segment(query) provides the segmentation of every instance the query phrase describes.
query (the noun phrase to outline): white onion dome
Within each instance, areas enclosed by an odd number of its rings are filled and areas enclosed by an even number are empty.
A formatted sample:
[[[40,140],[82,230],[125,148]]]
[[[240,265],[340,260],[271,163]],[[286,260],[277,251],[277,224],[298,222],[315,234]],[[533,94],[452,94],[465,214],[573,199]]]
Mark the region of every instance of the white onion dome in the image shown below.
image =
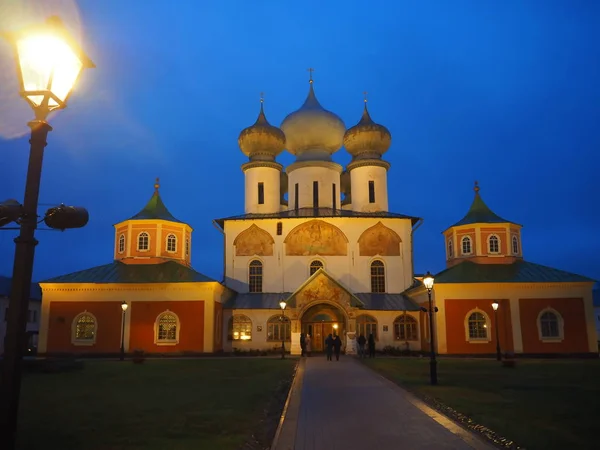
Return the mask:
[[[242,130],[238,139],[238,144],[243,153],[251,160],[275,160],[276,156],[282,152],[285,147],[285,134],[278,128],[269,124],[264,113],[263,102],[261,99],[261,105],[260,112],[256,121],[253,125]]]
[[[346,149],[355,159],[372,158],[380,158],[389,148],[391,144],[391,134],[385,126],[375,123],[371,118],[368,111],[365,99],[365,106],[361,120],[354,126],[347,130],[344,136],[343,142]]]
[[[286,149],[301,159],[302,154],[311,155],[317,158],[320,153],[327,158],[342,147],[345,128],[343,121],[335,114],[323,108],[316,98],[313,87],[313,83],[311,79],[308,96],[301,108],[287,116],[280,125],[286,137]]]

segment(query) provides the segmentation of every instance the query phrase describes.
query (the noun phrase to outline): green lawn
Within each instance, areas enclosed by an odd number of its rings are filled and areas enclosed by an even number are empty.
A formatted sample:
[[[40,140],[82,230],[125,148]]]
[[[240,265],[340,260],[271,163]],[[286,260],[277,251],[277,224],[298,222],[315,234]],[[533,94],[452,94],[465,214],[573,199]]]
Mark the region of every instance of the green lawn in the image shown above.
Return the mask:
[[[432,397],[503,436],[530,450],[543,449],[586,449],[599,448],[600,410],[600,360],[517,360],[516,368],[504,368],[497,361],[465,359],[441,359],[438,363],[439,386],[429,386],[429,358],[379,358],[371,360],[363,360],[369,366],[388,378],[404,386],[415,393]]]
[[[223,450],[239,448],[254,437],[259,442],[249,448],[264,448],[270,444],[292,377],[296,361],[292,359],[233,358],[229,359],[149,360],[142,365],[135,365],[128,361],[87,361],[83,370],[76,372],[53,374],[30,374],[23,379],[19,428],[19,449],[133,449],[216,449]]]

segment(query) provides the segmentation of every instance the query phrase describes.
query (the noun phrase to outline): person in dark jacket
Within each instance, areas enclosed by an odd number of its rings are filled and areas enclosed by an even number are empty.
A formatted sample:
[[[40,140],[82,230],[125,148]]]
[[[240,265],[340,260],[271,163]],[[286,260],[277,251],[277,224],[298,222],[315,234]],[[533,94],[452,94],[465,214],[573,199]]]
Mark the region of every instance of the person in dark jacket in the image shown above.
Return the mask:
[[[306,352],[306,345],[305,334],[301,332],[300,339],[301,353],[301,357],[304,357]]]
[[[374,358],[375,356],[375,340],[373,334],[369,334],[368,342],[369,358]]]
[[[332,361],[333,343],[333,339],[332,334],[329,334],[325,341],[327,359],[328,361]]]
[[[341,350],[342,342],[339,336],[339,335],[336,334],[333,338],[333,347],[336,359],[336,361],[339,361],[340,351]]]
[[[364,335],[362,334],[361,333],[357,341],[358,345],[358,353],[360,358],[364,358],[366,356],[365,351],[365,345],[367,341]]]

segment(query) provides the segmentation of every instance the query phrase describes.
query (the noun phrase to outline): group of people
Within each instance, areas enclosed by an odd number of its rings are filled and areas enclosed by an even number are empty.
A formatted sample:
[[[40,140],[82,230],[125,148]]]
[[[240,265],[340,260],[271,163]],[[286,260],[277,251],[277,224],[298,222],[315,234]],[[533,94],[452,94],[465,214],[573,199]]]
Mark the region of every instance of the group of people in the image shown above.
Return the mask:
[[[325,340],[325,348],[328,361],[332,361],[334,353],[338,362],[342,345],[342,342],[338,334],[333,335],[331,332]],[[367,349],[368,347],[369,358],[375,358],[375,340],[373,335],[371,332],[367,340],[362,333],[357,339],[358,347],[358,355],[362,358],[366,357],[365,345],[368,344]],[[312,344],[310,334],[301,333],[300,338],[301,356],[310,356],[312,349]]]

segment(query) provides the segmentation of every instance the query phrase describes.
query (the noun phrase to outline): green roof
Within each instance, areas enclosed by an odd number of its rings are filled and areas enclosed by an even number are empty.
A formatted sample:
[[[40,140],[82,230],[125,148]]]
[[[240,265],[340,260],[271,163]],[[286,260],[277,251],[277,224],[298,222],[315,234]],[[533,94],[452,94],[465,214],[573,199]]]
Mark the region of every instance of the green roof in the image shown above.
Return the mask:
[[[97,283],[101,284],[108,283],[166,283],[189,282],[215,282],[215,280],[198,272],[191,268],[174,261],[168,261],[163,263],[153,264],[127,264],[117,261],[112,263],[48,279],[40,283]]]
[[[158,188],[156,188],[155,191],[150,200],[142,210],[128,220],[159,219],[174,222],[183,223],[183,222],[175,218],[168,210],[162,200],[159,193]]]
[[[465,261],[447,269],[435,275],[435,284],[448,283],[538,283],[561,282],[595,282],[590,278],[549,267],[521,260],[510,264],[479,264],[469,261]]]
[[[463,225],[481,223],[514,223],[499,216],[492,211],[484,202],[479,193],[479,187],[476,181],[475,186],[475,197],[469,210],[465,216],[461,220],[450,227],[449,228]]]

